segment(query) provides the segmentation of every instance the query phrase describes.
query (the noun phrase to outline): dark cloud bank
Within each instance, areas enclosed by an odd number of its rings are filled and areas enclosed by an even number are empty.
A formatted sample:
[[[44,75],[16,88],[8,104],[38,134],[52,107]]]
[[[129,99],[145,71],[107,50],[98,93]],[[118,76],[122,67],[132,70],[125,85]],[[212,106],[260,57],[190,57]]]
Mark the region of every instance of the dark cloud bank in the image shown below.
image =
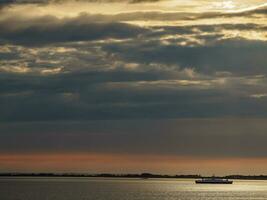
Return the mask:
[[[64,66],[62,73],[47,75],[33,73],[19,74],[6,71],[0,74],[0,84],[1,94],[0,98],[2,114],[0,116],[0,121],[69,120],[118,119],[155,118],[213,117],[226,116],[266,116],[265,98],[250,98],[250,94],[266,94],[265,85],[267,42],[259,40],[250,40],[238,37],[225,40],[219,30],[258,31],[263,31],[266,27],[254,24],[237,24],[205,25],[146,28],[119,22],[93,22],[94,17],[87,15],[82,15],[76,18],[59,19],[54,17],[45,17],[29,20],[14,30],[15,25],[21,22],[25,22],[26,19],[9,18],[0,22],[1,31],[0,36],[3,44],[16,45],[24,45],[26,50],[14,50],[1,54],[1,58],[10,65],[11,60],[20,66],[22,61],[26,63],[31,70],[37,70],[42,68],[53,69],[54,65]],[[52,47],[76,48],[73,53],[57,53],[52,51]],[[183,37],[167,40],[168,44],[164,44],[160,41],[160,37],[178,34]],[[190,77],[182,74],[187,68],[193,68],[197,74]],[[127,63],[137,63],[140,68],[132,70],[127,69]],[[27,52],[27,48],[37,48],[37,54],[30,57]],[[172,83],[173,80],[185,80],[189,82],[185,85]],[[225,78],[226,84],[221,86],[215,83],[221,78]],[[107,39],[120,39],[120,42],[98,42]],[[38,48],[51,48],[51,51],[43,52],[38,52]],[[191,34],[195,40],[201,39],[201,43],[190,41]],[[217,71],[227,74],[222,77],[216,75]],[[61,62],[57,64],[49,63],[50,59]],[[44,63],[37,63],[38,58],[46,61]],[[179,45],[179,42],[186,42],[188,45]],[[122,63],[113,67],[118,61]],[[80,44],[75,42],[85,42]]]
[[[40,45],[56,43],[63,42],[86,41],[98,40],[112,38],[122,39],[135,37],[139,34],[144,33],[147,29],[123,23],[115,22],[110,22],[108,23],[104,22],[94,23],[92,20],[88,21],[81,17],[74,19],[59,20],[55,17],[48,16],[46,17],[42,17],[38,19],[34,19],[31,21],[27,20],[27,24],[26,21],[15,18],[1,22],[0,23],[0,28],[1,30],[0,37],[3,41],[7,41],[7,42],[25,45]],[[22,23],[22,27],[14,30],[12,26]],[[25,26],[23,25],[25,22]]]

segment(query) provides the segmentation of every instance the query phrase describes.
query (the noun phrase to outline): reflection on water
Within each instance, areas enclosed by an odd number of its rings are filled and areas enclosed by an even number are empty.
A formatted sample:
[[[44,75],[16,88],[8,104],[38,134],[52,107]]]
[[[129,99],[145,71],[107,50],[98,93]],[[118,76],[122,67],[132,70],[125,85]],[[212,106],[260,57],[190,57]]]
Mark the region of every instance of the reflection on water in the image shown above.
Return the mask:
[[[0,199],[3,200],[175,200],[238,200],[242,199],[247,200],[252,200],[267,199],[267,181],[234,181],[234,185],[209,185],[195,184],[193,180],[171,179],[150,179],[146,180],[138,179],[120,179],[86,178],[0,178]]]

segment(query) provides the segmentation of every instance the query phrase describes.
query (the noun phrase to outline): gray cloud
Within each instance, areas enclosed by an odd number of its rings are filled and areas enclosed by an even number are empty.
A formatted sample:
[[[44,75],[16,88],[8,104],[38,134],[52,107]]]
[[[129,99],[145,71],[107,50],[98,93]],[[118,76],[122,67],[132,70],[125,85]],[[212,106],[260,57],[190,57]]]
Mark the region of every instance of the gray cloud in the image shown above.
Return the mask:
[[[6,53],[2,53],[6,71],[0,75],[0,83],[1,121],[32,121],[55,120],[86,120],[154,118],[179,118],[239,116],[266,117],[265,98],[250,98],[254,94],[261,94],[267,92],[265,88],[266,82],[264,74],[266,43],[261,41],[253,41],[237,38],[229,40],[223,40],[215,38],[205,38],[206,42],[202,44],[196,44],[192,46],[175,45],[171,44],[165,45],[157,40],[162,35],[178,32],[186,38],[188,33],[192,34],[197,29],[196,33],[209,31],[214,34],[214,27],[204,26],[188,27],[161,27],[164,31],[160,34],[150,30],[141,37],[133,41],[108,42],[96,43],[92,41],[83,44],[73,43],[54,45],[48,48],[7,46]],[[10,65],[19,66],[23,62],[30,72],[24,73],[13,73]],[[38,73],[43,70],[53,69],[59,66],[63,67],[59,73],[49,75]],[[222,27],[234,28],[228,24]],[[250,28],[255,26],[249,25],[243,28]],[[58,52],[57,48],[64,48]]]
[[[243,37],[227,36],[226,31],[249,31],[264,32],[266,26],[252,23],[236,24],[223,23],[216,25],[212,24],[204,25],[200,24],[180,26],[154,26],[146,27],[131,25],[119,21],[138,19],[159,19],[164,15],[156,12],[146,14],[137,12],[111,16],[82,14],[77,17],[60,19],[52,16],[47,16],[35,18],[17,18],[10,16],[0,21],[0,37],[2,46],[0,50],[0,106],[1,110],[0,121],[4,122],[21,121],[66,120],[97,120],[112,119],[169,118],[216,117],[235,116],[266,117],[265,102],[266,84],[266,61],[265,56],[267,52],[266,42],[260,39],[254,40]],[[165,19],[171,18],[175,19],[176,14],[170,13]]]
[[[267,52],[267,43],[262,41],[250,40],[239,38],[233,38],[235,39],[216,40],[209,44],[204,45],[186,46],[181,46],[173,44],[165,45],[158,41],[148,41],[130,42],[113,45],[109,44],[104,47],[105,50],[117,54],[128,62],[137,62],[146,63],[155,62],[173,64],[177,64],[183,67],[193,66],[200,71],[212,72],[217,71],[227,71],[244,74],[258,74],[265,73],[266,60],[265,56]]]
[[[113,71],[97,71],[77,73],[74,72],[70,73],[45,76],[43,75],[19,75],[2,74],[0,80],[0,92],[1,90],[0,100],[1,110],[0,121],[27,121],[60,120],[78,120],[129,119],[152,118],[179,118],[202,117],[241,116],[262,117],[266,116],[265,103],[265,99],[250,98],[251,94],[266,92],[265,87],[266,81],[264,77],[232,78],[230,77],[225,80],[226,83],[221,85],[220,78],[195,78],[191,79],[181,74],[173,75],[174,71],[170,71],[158,70],[141,72],[118,70]]]
[[[101,22],[99,23],[89,22],[88,23],[86,19],[82,20],[82,18],[60,20],[52,16],[48,16],[35,19],[29,21],[28,19],[26,24],[24,20],[14,18],[7,21],[0,21],[0,27],[1,31],[0,36],[1,40],[13,43],[29,45],[46,44],[57,42],[64,42],[96,40],[112,38],[123,39],[129,38],[136,37],[140,34],[146,32],[146,29],[132,25],[116,22],[107,23]],[[13,29],[17,24],[21,24],[21,27]]]

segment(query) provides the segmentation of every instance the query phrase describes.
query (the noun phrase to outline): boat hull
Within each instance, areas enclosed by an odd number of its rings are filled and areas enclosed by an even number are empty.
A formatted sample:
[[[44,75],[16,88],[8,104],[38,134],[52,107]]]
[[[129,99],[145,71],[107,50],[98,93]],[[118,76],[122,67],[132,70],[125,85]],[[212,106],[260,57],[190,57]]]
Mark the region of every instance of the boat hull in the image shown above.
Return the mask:
[[[198,184],[231,184],[234,182],[232,181],[208,181],[196,180],[195,183]]]

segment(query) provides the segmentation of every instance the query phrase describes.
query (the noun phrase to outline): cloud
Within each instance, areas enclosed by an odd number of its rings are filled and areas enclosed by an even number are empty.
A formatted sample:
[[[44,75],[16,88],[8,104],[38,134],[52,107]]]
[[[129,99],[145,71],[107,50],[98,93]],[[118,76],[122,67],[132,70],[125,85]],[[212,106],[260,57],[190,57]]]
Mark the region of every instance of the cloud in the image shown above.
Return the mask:
[[[265,60],[266,43],[262,41],[249,40],[242,38],[222,39],[223,35],[201,38],[204,42],[191,45],[175,43],[164,44],[161,37],[172,36],[178,33],[182,42],[187,41],[189,37],[210,36],[218,31],[236,27],[228,24],[216,26],[210,26],[156,27],[155,29],[141,28],[141,35],[134,35],[135,39],[101,40],[95,40],[79,42],[75,41],[71,42],[67,41],[60,43],[51,39],[46,42],[33,41],[25,46],[5,45],[1,51],[4,56],[1,62],[0,94],[1,111],[0,120],[4,122],[11,121],[76,120],[132,119],[147,118],[153,119],[168,118],[213,117],[237,116],[266,117],[265,102],[250,97],[251,94],[266,93]],[[240,30],[255,29],[254,25],[248,24],[248,26],[240,26]],[[48,48],[45,44],[51,44]]]
[[[51,16],[48,16],[29,20],[23,19],[13,18],[6,20],[0,22],[0,29],[2,30],[0,34],[0,40],[13,43],[28,45],[47,44],[58,42],[62,42],[85,41],[107,39],[111,38],[116,39],[120,39],[135,38],[140,34],[144,33],[148,30],[145,28],[118,22],[94,22],[90,21],[88,22],[86,18],[82,18],[80,17],[72,19],[65,19],[61,20]]]
[[[265,86],[266,82],[265,77],[249,77],[245,78],[231,77],[209,77],[196,73],[192,76],[186,72],[174,69],[170,71],[166,65],[166,69],[141,71],[142,72],[119,69],[104,71],[74,72],[50,74],[38,74],[2,73],[0,84],[0,99],[1,111],[0,120],[3,122],[22,121],[93,120],[115,119],[166,118],[214,117],[233,116],[265,116],[265,102],[259,102],[248,96],[256,91],[266,92]]]
[[[228,71],[236,73],[247,74],[253,73],[258,74],[265,72],[266,61],[265,57],[267,50],[267,42],[249,40],[238,38],[234,38],[232,39],[228,39],[215,41],[210,44],[202,45],[186,46],[172,44],[164,45],[159,41],[153,41],[139,40],[139,42],[130,42],[113,45],[111,44],[104,46],[104,50],[117,54],[123,59],[129,62],[151,63],[153,62],[173,64],[175,63],[182,67],[193,66],[199,71],[213,72],[220,71]]]
[[[266,94],[266,60],[267,46],[265,32],[267,26],[263,23],[256,23],[245,18],[243,22],[232,24],[223,20],[216,24],[211,21],[203,22],[201,18],[193,21],[187,20],[195,15],[189,16],[184,13],[142,12],[123,13],[114,15],[82,13],[78,16],[64,17],[57,17],[53,15],[28,16],[24,13],[18,16],[11,12],[2,11],[0,26],[1,30],[0,35],[1,44],[0,51],[0,106],[1,110],[0,121],[7,122],[21,121],[84,120],[131,119],[148,118],[152,119],[167,118],[217,117],[236,116],[265,117],[265,102],[255,98],[251,98],[253,94]],[[145,24],[134,22],[142,19],[150,22]]]
[[[54,3],[58,4],[58,3],[62,4],[71,2],[73,3],[77,3],[81,2],[86,3],[114,3],[120,2],[119,3],[125,2],[130,3],[154,3],[160,1],[164,1],[162,0],[1,0],[0,5],[17,4],[49,4]]]

